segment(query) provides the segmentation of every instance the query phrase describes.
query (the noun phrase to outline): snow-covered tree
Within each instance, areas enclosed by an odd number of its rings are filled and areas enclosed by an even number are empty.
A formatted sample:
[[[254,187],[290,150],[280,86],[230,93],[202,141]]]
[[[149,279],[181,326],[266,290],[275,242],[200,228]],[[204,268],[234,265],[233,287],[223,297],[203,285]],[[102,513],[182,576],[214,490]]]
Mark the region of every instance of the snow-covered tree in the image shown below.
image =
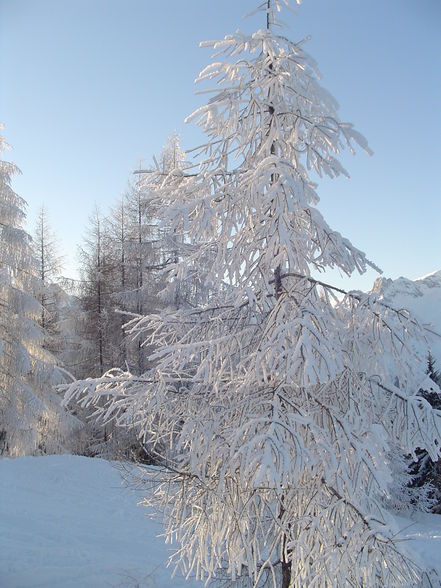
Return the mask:
[[[410,464],[410,473],[412,478],[409,484],[411,488],[418,489],[417,499],[420,504],[424,496],[427,492],[433,500],[433,511],[441,515],[441,460],[433,461],[425,449],[417,449],[416,454],[416,459]],[[441,374],[436,368],[436,363],[430,352],[427,361],[427,371],[428,377],[425,387],[418,392],[434,409],[441,410]]]
[[[150,301],[155,298],[156,291],[152,272],[150,268],[154,267],[157,263],[157,237],[155,229],[155,212],[151,207],[139,180],[132,184],[126,195],[125,205],[127,221],[127,230],[125,262],[126,270],[126,283],[118,297],[122,303],[123,307],[128,314],[124,317],[124,324],[130,320],[130,313],[138,316],[142,315],[156,305]],[[147,359],[147,352],[142,346],[142,342],[137,338],[133,341],[129,334],[125,340],[129,352],[128,363],[132,372],[140,374],[144,371]]]
[[[129,351],[124,336],[123,327],[127,319],[125,315],[127,308],[124,298],[121,294],[130,288],[130,277],[128,247],[128,236],[129,228],[127,220],[127,208],[126,199],[124,195],[119,202],[110,211],[108,218],[108,253],[109,259],[108,278],[110,293],[108,301],[110,307],[108,320],[111,324],[112,347],[114,351],[113,365],[119,367],[125,367],[129,359]],[[120,312],[116,312],[117,307]]]
[[[128,351],[128,365],[131,372],[141,374],[147,366],[151,350],[132,328],[143,315],[150,314],[170,305],[178,307],[188,293],[183,285],[173,274],[173,268],[177,265],[185,250],[182,232],[171,231],[164,217],[164,211],[155,193],[169,176],[177,174],[181,177],[186,166],[185,153],[181,148],[179,135],[175,132],[167,140],[158,159],[154,158],[155,165],[148,169],[135,170],[136,180],[130,187],[124,202],[125,217],[126,219],[124,265],[124,286],[114,298],[120,302],[120,310],[125,311],[125,346]],[[120,223],[115,216],[119,228],[118,233],[122,235]],[[162,271],[167,267],[167,272]]]
[[[112,265],[107,220],[96,206],[89,220],[89,225],[80,254],[81,269],[80,296],[84,313],[83,322],[84,347],[82,376],[99,376],[112,366],[114,357],[111,349],[113,309],[110,302],[111,289],[111,281],[110,276]]]
[[[0,453],[19,455],[33,453],[53,453],[69,447],[74,433],[81,424],[62,409],[60,400],[53,386],[67,382],[57,366],[55,357],[44,347],[45,331],[37,324],[43,310],[36,297],[41,290],[41,283],[38,279],[31,238],[23,228],[26,215],[26,202],[12,190],[11,184],[13,175],[20,171],[14,164],[0,160],[0,400]],[[0,136],[0,153],[8,146]]]
[[[43,346],[56,354],[61,350],[61,345],[59,322],[59,308],[61,301],[62,291],[56,283],[59,279],[62,265],[62,258],[59,254],[56,238],[48,219],[48,214],[46,209],[43,205],[39,211],[35,228],[33,242],[34,255],[37,263],[37,273],[40,283],[40,289],[38,293],[38,300],[41,306],[39,324],[45,332],[45,339]]]
[[[157,298],[158,286],[156,278],[157,273],[156,268],[161,266],[161,240],[155,208],[151,206],[149,199],[138,177],[136,182],[131,184],[119,203],[111,209],[106,223],[107,275],[109,295],[107,299],[108,308],[108,321],[112,324],[110,331],[114,353],[113,367],[128,367],[133,373],[142,373],[147,359],[148,351],[142,347],[140,340],[126,333],[124,327],[134,316],[141,316],[159,305]]]
[[[127,191],[105,217],[96,210],[93,215],[81,253],[81,260],[83,273],[80,294],[86,317],[84,324],[85,338],[89,344],[84,359],[84,367],[78,376],[97,375],[97,362],[100,366],[99,373],[112,367],[129,368],[132,373],[141,374],[147,366],[150,350],[136,334],[131,332],[131,325],[124,329],[126,324],[169,303],[179,305],[180,299],[185,293],[178,280],[172,280],[160,301],[158,294],[165,288],[167,280],[158,271],[176,264],[182,254],[183,245],[181,234],[172,233],[162,221],[163,216],[154,193],[170,173],[181,173],[185,165],[185,152],[181,149],[179,137],[175,131],[168,139],[153,168],[136,170],[134,176],[135,180],[130,182]]]
[[[429,351],[427,359],[427,373],[430,379],[438,385],[441,385],[441,372],[437,369],[436,362],[431,352]],[[434,399],[434,403],[436,403],[436,399]],[[439,405],[439,400],[438,403]]]
[[[134,327],[156,350],[151,358],[153,367],[140,377],[114,370],[100,379],[72,385],[66,398],[80,397],[85,404],[106,402],[100,416],[129,428],[135,421],[152,444],[164,468],[154,474],[147,502],[163,509],[169,540],[180,543],[175,557],[185,573],[209,579],[226,572],[231,580],[254,586],[411,586],[421,575],[397,541],[397,531],[384,506],[392,482],[388,457],[391,443],[410,453],[423,446],[434,460],[439,457],[441,418],[417,392],[424,370],[406,343],[409,333],[418,334],[418,324],[404,311],[397,311],[384,304],[375,294],[343,293],[313,276],[331,267],[349,275],[374,266],[359,249],[327,224],[317,207],[319,199],[309,172],[333,178],[347,173],[337,157],[343,148],[370,150],[364,138],[348,123],[340,121],[335,100],[320,85],[316,64],[303,48],[276,31],[275,18],[285,1],[265,0],[266,27],[250,35],[239,31],[220,40],[202,43],[214,49],[218,58],[200,74],[199,81],[218,81],[210,101],[192,115],[209,137],[200,151],[199,173],[169,173],[158,193],[172,232],[177,230],[191,247],[174,270],[182,282],[204,261],[204,279],[209,295],[204,304],[192,309],[189,305],[145,316]],[[400,387],[393,385],[399,369]]]
[[[167,139],[167,143],[162,149],[160,157],[160,168],[156,171],[160,171],[162,175],[167,175],[172,172],[180,171],[184,170],[187,165],[186,160],[186,153],[181,147],[180,136],[175,130]]]

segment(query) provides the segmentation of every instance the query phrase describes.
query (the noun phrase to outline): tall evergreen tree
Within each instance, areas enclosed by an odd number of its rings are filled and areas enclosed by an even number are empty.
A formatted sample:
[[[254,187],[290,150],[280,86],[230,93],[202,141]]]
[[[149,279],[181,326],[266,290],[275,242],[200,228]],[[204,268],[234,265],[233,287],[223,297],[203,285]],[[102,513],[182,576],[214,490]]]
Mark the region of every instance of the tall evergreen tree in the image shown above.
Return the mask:
[[[197,174],[169,174],[160,189],[161,208],[168,213],[170,231],[183,231],[183,242],[193,244],[190,253],[183,258],[175,272],[183,281],[205,261],[208,300],[197,309],[186,306],[142,317],[137,325],[155,349],[152,368],[139,377],[113,371],[101,379],[72,385],[66,397],[80,396],[87,403],[106,402],[101,417],[129,427],[136,421],[163,461],[147,502],[163,508],[169,539],[181,543],[176,556],[184,571],[210,580],[222,570],[245,585],[289,588],[309,586],[408,586],[418,581],[419,571],[395,540],[396,528],[382,505],[391,481],[387,454],[390,440],[410,452],[423,446],[435,460],[439,455],[440,417],[415,391],[424,373],[405,344],[408,333],[418,330],[410,316],[378,302],[377,297],[350,292],[339,302],[332,287],[314,278],[312,273],[335,267],[349,275],[373,265],[365,255],[326,223],[316,206],[319,201],[309,170],[332,177],[347,175],[337,156],[345,146],[352,152],[356,144],[369,152],[365,139],[338,116],[336,101],[319,85],[316,64],[302,47],[276,32],[275,17],[284,2],[268,0],[264,4],[266,27],[249,36],[239,31],[220,40],[203,44],[215,49],[218,60],[201,73],[199,80],[218,80],[210,102],[192,114],[208,136]],[[402,388],[394,386],[392,377],[400,365]]]
[[[441,373],[436,367],[436,362],[430,350],[428,355],[427,362],[427,373],[430,379],[434,382],[439,386],[441,385]],[[436,408],[441,408],[440,406],[436,406]]]

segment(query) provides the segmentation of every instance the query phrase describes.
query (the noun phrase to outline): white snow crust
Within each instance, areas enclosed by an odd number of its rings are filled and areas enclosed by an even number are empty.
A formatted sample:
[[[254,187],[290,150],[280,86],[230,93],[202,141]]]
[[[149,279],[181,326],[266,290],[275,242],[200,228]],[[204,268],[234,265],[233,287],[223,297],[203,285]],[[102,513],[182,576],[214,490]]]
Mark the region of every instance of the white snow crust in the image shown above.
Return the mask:
[[[160,524],[151,520],[147,510],[136,505],[142,496],[123,484],[121,474],[115,465],[100,459],[64,455],[62,456],[26,457],[0,460],[0,587],[5,588],[111,588],[131,587],[148,588],[194,588],[203,584],[191,579],[187,581],[178,574],[171,580],[172,570],[165,565],[172,550],[159,535],[163,532]]]
[[[111,587],[168,588],[200,588],[203,584],[192,579],[187,581],[178,575],[171,579],[171,570],[165,566],[171,550],[162,542],[160,525],[150,519],[147,509],[137,507],[138,495],[123,484],[119,469],[105,460],[66,455],[62,456],[8,458],[0,459],[0,587],[5,588],[107,588]],[[406,541],[408,551],[423,568],[435,568],[441,575],[441,516],[419,513],[415,520],[397,517],[401,540]]]

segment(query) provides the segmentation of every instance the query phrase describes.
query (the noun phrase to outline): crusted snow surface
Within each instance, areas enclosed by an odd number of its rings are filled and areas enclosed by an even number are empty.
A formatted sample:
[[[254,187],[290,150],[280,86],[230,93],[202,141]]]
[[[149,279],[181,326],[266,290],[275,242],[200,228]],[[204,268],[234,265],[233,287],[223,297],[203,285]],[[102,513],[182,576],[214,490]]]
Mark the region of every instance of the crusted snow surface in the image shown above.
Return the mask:
[[[142,497],[123,483],[121,473],[115,465],[100,459],[66,455],[62,456],[28,457],[0,460],[0,587],[5,588],[119,588],[123,587],[156,588],[194,588],[203,584],[177,575],[171,580],[172,569],[165,566],[171,550],[158,535],[162,532],[161,526],[149,518],[149,511],[136,505]]]
[[[65,455],[61,456],[33,457],[0,460],[0,587],[5,588],[120,588],[124,587],[155,588],[191,588],[202,587],[202,583],[176,575],[173,579],[165,563],[170,553],[159,535],[162,528],[150,519],[148,511],[136,506],[141,496],[123,484],[120,472],[115,465],[104,460]],[[414,520],[398,517],[399,539],[406,542],[407,550],[423,568],[435,569],[441,574],[441,516],[420,513]]]
[[[425,586],[441,586],[441,515],[418,512],[413,515],[412,519],[400,517],[396,517],[398,526],[401,530],[398,536],[399,540],[405,542],[406,547],[406,551],[415,562],[427,571],[430,581],[422,584]]]

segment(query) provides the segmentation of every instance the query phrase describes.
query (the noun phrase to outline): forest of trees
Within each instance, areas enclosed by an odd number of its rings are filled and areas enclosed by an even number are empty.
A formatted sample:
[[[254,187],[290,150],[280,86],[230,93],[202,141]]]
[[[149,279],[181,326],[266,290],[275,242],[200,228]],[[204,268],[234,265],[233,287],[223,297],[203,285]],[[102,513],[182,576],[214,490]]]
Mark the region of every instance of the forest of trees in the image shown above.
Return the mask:
[[[136,317],[164,306],[167,298],[176,307],[180,304],[181,291],[176,281],[169,285],[168,296],[158,297],[167,284],[160,272],[171,261],[177,261],[183,250],[165,226],[161,226],[152,196],[155,186],[173,165],[176,170],[185,165],[184,153],[180,148],[178,135],[173,134],[159,155],[160,169],[143,170],[130,179],[127,190],[119,202],[104,215],[97,207],[92,213],[79,254],[79,280],[63,278],[63,262],[47,209],[42,205],[38,215],[33,237],[24,230],[26,203],[12,191],[12,175],[20,171],[12,164],[2,160],[1,265],[5,278],[1,283],[5,310],[2,314],[2,357],[4,373],[13,373],[13,381],[4,386],[7,392],[2,398],[0,448],[3,454],[15,455],[66,449],[90,453],[111,454],[117,449],[112,443],[113,430],[97,426],[88,411],[76,406],[72,411],[74,419],[61,406],[62,395],[56,388],[72,380],[101,376],[113,367],[140,375],[148,368],[151,351],[140,337],[124,326]],[[16,378],[26,382],[26,390],[48,406],[41,406],[42,415],[37,417],[34,405],[19,399]],[[129,437],[124,433],[125,448],[117,447],[125,453],[137,444],[135,435]],[[34,440],[25,440],[23,426]],[[15,328],[17,341],[8,340]],[[49,415],[49,404],[56,411]],[[2,150],[8,147],[2,138]],[[61,429],[59,422],[60,418],[65,421]],[[18,405],[23,408],[23,414],[19,414]],[[12,431],[16,427],[20,427],[20,433]],[[45,430],[53,426],[52,434]]]
[[[26,204],[12,189],[12,178],[20,170],[2,159],[0,170],[0,453],[9,456],[66,452],[136,460],[144,464],[146,501],[164,514],[167,536],[181,544],[175,560],[184,572],[205,579],[228,578],[228,585],[290,587],[319,586],[407,586],[420,581],[423,573],[398,543],[389,510],[400,508],[440,509],[441,378],[433,358],[416,354],[412,342],[424,339],[423,330],[407,311],[392,308],[374,294],[341,291],[317,276],[333,267],[348,275],[377,266],[327,223],[319,211],[315,177],[348,175],[338,158],[342,150],[370,149],[364,137],[339,117],[335,100],[320,85],[315,64],[304,48],[283,36],[276,18],[284,2],[269,0],[263,4],[263,28],[251,35],[238,32],[208,45],[216,51],[218,60],[200,73],[199,83],[218,82],[209,102],[190,116],[206,133],[206,143],[188,157],[174,133],[150,168],[136,170],[120,200],[105,212],[96,208],[91,214],[79,254],[79,280],[63,279],[63,265],[47,209],[42,206],[32,238],[25,229]]]

